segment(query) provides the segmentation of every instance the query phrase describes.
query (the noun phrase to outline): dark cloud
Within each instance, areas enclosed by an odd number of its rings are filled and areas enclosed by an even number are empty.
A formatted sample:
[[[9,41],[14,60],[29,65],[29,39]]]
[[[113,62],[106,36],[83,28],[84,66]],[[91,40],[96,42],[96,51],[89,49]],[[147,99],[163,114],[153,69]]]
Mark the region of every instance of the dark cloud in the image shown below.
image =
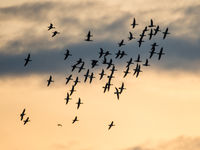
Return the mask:
[[[146,36],[145,41],[141,48],[138,48],[138,43],[135,41],[139,39],[137,33],[137,39],[133,41],[127,41],[128,33],[128,26],[130,26],[129,22],[132,17],[130,13],[126,12],[118,16],[112,17],[112,15],[116,10],[114,9],[109,12],[113,13],[106,15],[101,13],[100,17],[94,18],[90,16],[86,17],[87,24],[83,25],[85,21],[81,21],[78,15],[73,17],[70,16],[77,13],[85,13],[84,17],[89,13],[93,14],[96,10],[93,8],[103,9],[101,8],[109,9],[104,5],[97,7],[98,3],[88,2],[89,3],[71,4],[62,8],[66,7],[69,14],[63,17],[62,16],[61,10],[57,13],[59,22],[63,27],[61,34],[54,38],[51,38],[51,33],[45,30],[47,34],[38,35],[36,29],[26,29],[22,35],[13,40],[7,42],[4,46],[0,48],[0,75],[11,75],[33,73],[48,73],[52,72],[59,73],[64,73],[70,70],[70,66],[80,57],[84,59],[89,66],[91,59],[98,59],[98,51],[100,47],[109,50],[113,53],[119,50],[117,44],[120,40],[125,39],[126,46],[121,48],[129,54],[122,60],[115,60],[116,64],[123,66],[130,57],[136,58],[139,53],[144,61],[149,56],[150,44],[157,42],[160,46],[156,51],[158,52],[162,45],[164,48],[164,52],[166,53],[160,61],[157,60],[157,56],[155,56],[150,60],[151,66],[161,69],[170,70],[196,71],[200,71],[199,65],[200,59],[200,47],[199,38],[193,42],[190,38],[184,37],[175,37],[174,35],[179,24],[181,29],[181,23],[185,19],[194,20],[191,24],[191,30],[198,33],[199,32],[198,28],[199,22],[197,13],[199,12],[200,5],[181,9],[176,11],[182,11],[185,17],[186,18],[179,19],[169,26],[169,31],[171,34],[164,40],[162,40],[162,33],[159,33],[158,37],[149,42]],[[4,8],[0,8],[0,19],[2,15],[19,16],[26,18],[37,20],[37,16],[41,17],[40,19],[48,15],[49,11],[54,8],[58,9],[58,5],[60,9],[62,3],[48,2],[43,3],[35,3],[25,4]],[[71,36],[65,33],[74,32],[67,26],[65,29],[66,24],[70,24],[77,27],[84,28],[90,24],[94,24],[95,20],[97,25],[92,32],[94,41],[90,43],[83,41],[85,34],[80,37]],[[66,48],[69,48],[73,54],[73,58],[71,58],[66,62],[63,60],[64,54]],[[23,68],[24,60],[28,53],[30,53],[33,60],[28,67]],[[109,38],[98,40],[98,37],[105,35]],[[73,44],[69,42],[71,40],[78,41]],[[163,29],[167,27],[160,27]],[[107,21],[111,19],[113,21]],[[88,22],[92,20],[92,23]],[[190,34],[196,34],[195,32]],[[89,11],[85,10],[89,9]]]
[[[75,61],[81,58],[85,61],[88,67],[90,66],[90,59],[98,59],[98,52],[100,47],[101,47],[112,52],[113,54],[111,57],[117,65],[124,66],[126,62],[131,57],[136,60],[138,54],[140,54],[142,59],[144,60],[149,57],[150,46],[153,42],[146,41],[139,49],[138,47],[138,43],[135,41],[124,46],[121,50],[125,50],[128,55],[121,60],[113,58],[115,57],[114,53],[118,51],[118,47],[116,43],[110,42],[109,41],[103,42],[93,42],[89,43],[84,41],[85,42],[73,45],[66,45],[62,48],[44,49],[34,49],[34,45],[24,52],[11,54],[0,52],[0,75],[6,75],[8,74],[13,75],[17,74],[38,73],[66,73],[71,71],[71,65],[75,63]],[[199,49],[200,45],[198,43],[194,44],[183,40],[177,39],[172,39],[169,37],[165,40],[158,39],[157,42],[160,46],[156,49],[157,53],[163,45],[165,54],[159,62],[157,59],[157,55],[153,57],[150,61],[153,67],[157,67],[161,69],[170,70],[196,71],[200,71],[199,64],[200,53]],[[24,60],[28,53],[31,53],[31,57],[33,60],[27,67],[23,68]],[[65,51],[68,48],[73,55],[69,60],[65,61],[63,60]],[[102,63],[102,58],[98,60]],[[19,44],[15,44],[14,43],[15,47]]]

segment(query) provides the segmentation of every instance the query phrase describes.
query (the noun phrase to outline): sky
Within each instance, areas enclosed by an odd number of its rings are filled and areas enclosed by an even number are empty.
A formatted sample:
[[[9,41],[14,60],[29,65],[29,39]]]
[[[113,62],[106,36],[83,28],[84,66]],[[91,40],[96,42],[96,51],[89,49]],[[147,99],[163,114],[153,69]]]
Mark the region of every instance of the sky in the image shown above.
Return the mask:
[[[0,104],[0,116],[1,120],[0,129],[0,149],[13,150],[23,150],[27,149],[34,150],[123,150],[196,150],[200,148],[200,121],[199,117],[200,111],[200,77],[200,50],[200,30],[199,26],[200,2],[196,0],[170,0],[166,1],[146,0],[69,0],[52,1],[40,0],[18,0],[12,1],[0,0],[0,25],[1,29],[0,38],[0,93],[1,97]],[[73,71],[73,79],[78,75],[81,81],[76,88],[76,92],[72,95],[72,99],[66,106],[64,98],[74,82],[65,85],[65,78],[71,74],[71,66],[80,58],[84,59],[86,69],[91,68],[91,59],[99,59],[99,64],[95,69],[91,69],[96,77],[91,84],[82,82],[86,70],[80,73]],[[143,67],[138,79],[133,74],[133,70],[137,64],[133,64],[127,77],[123,78],[126,62],[131,58],[136,59],[139,53],[143,62],[149,57],[150,45],[155,42],[159,44],[157,53],[162,46],[165,54],[160,61],[155,55],[150,61],[150,67]],[[100,64],[103,60],[98,58],[98,53],[100,48],[110,51],[117,70],[112,81],[113,85],[109,92],[103,93],[103,87],[107,81],[106,77],[99,81],[99,74],[104,66]],[[159,34],[151,40],[145,37],[145,41],[139,49],[137,41],[145,26],[149,25],[152,18],[155,25],[159,25],[163,32],[168,27],[170,34],[163,40],[163,33]],[[115,93],[115,87],[120,87],[123,81],[126,88],[118,101]],[[20,114],[26,107],[26,117],[30,116],[30,121],[25,126],[20,119]],[[128,55],[121,59],[115,59],[114,55],[119,49],[124,50]],[[52,31],[47,31],[49,23],[53,23],[59,34],[52,38]],[[94,40],[90,43],[83,40],[90,29]],[[32,61],[24,68],[24,60],[30,52]],[[72,56],[64,60],[65,49],[69,49]],[[52,74],[54,82],[47,88],[47,81]],[[134,17],[139,25],[132,29],[131,24]],[[124,39],[126,46],[119,48],[117,43]],[[83,103],[77,111],[76,106],[79,97]],[[129,32],[132,32],[136,39],[128,41]],[[113,120],[115,125],[108,131],[108,126]],[[75,116],[80,120],[74,124],[71,123]],[[111,72],[105,69],[107,75]],[[62,123],[62,128],[56,125]]]

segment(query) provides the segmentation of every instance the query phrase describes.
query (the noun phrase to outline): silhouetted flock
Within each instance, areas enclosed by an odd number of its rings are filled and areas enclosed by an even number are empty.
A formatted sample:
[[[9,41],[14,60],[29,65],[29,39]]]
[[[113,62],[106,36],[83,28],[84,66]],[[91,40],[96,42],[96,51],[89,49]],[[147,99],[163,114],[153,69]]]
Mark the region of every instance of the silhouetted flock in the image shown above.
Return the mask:
[[[91,68],[88,68],[84,75],[84,79],[83,81],[85,84],[88,80],[91,84],[94,78],[101,80],[105,76],[106,76],[104,68],[106,70],[110,69],[110,74],[108,74],[106,78],[108,79],[104,86],[103,87],[103,92],[109,92],[112,85],[111,81],[114,76],[115,71],[117,71],[114,64],[113,63],[113,59],[120,59],[129,54],[122,50],[118,50],[115,54],[115,58],[110,58],[109,60],[107,56],[112,55],[109,51],[104,50],[103,48],[99,48],[98,57],[99,58],[97,61],[96,59],[90,60]],[[149,58],[146,58],[143,64],[139,54],[138,55],[136,59],[130,58],[127,62],[126,68],[123,72],[124,74],[123,78],[125,78],[130,73],[130,66],[134,64],[135,63],[136,64],[134,70],[133,68],[133,73],[136,77],[137,78],[142,70],[141,71],[141,66],[147,67],[150,66],[149,61],[149,59],[151,59],[153,55],[158,55],[158,60],[162,59],[160,58],[166,53],[163,53],[163,48],[162,46],[158,52],[156,48],[158,46],[156,42],[155,42],[151,44],[151,49],[149,52]],[[148,35],[148,40],[150,40],[154,37],[160,32],[163,34],[163,41],[166,37],[168,33],[169,35],[168,28],[166,28],[164,32],[161,31],[159,25],[155,25],[153,24],[153,20],[151,19],[150,21],[150,25],[145,27],[140,35],[139,34],[140,37],[138,41],[138,47],[142,47],[141,46],[144,41],[144,37]],[[72,79],[74,83],[72,86],[71,90],[67,93],[65,98],[66,104],[68,104],[70,100],[72,100],[71,96],[72,96],[75,91],[76,86],[81,82],[78,76],[74,79],[73,74],[70,74],[66,79],[66,84],[68,84]],[[80,57],[76,62],[75,64],[72,64],[71,68],[71,72],[74,72],[74,70],[77,70],[79,74],[82,71],[87,69],[83,67],[85,66],[85,62]],[[120,96],[126,88],[124,87],[124,83],[122,82],[121,86],[117,88],[116,86],[114,94],[116,94],[117,99],[119,100]],[[100,73],[96,75],[92,72],[89,70],[91,69],[101,65],[99,64],[102,64],[106,67],[103,67]],[[28,122],[30,121],[28,116],[25,120],[24,118],[25,114],[25,108],[20,115],[20,116],[24,123],[24,125]],[[93,36],[89,30],[85,40],[87,42],[92,42],[93,40]],[[64,60],[66,60],[70,57],[72,57],[72,54],[71,54],[69,49],[67,49],[65,54],[64,55]],[[29,61],[33,61],[30,58],[30,52],[25,60],[24,67],[28,65]],[[50,75],[48,80],[47,81],[47,86],[50,86],[53,81],[54,83],[52,75]],[[128,40],[130,41],[136,39],[133,35],[133,33],[129,31],[129,35]],[[125,40],[123,39],[118,43],[118,47],[121,47],[125,45]],[[136,22],[135,17],[131,25],[133,29],[138,25]],[[79,98],[77,103],[77,109],[79,109],[82,103],[81,98]],[[51,30],[55,29],[55,28],[51,22],[48,27],[48,31]],[[55,31],[52,32],[52,37],[54,37],[61,32]],[[79,121],[77,116],[76,115],[72,122],[73,124],[77,121]],[[108,125],[110,130],[112,126],[115,126],[113,121]],[[62,127],[62,124],[56,124],[61,127]],[[103,59],[102,61],[98,60]]]

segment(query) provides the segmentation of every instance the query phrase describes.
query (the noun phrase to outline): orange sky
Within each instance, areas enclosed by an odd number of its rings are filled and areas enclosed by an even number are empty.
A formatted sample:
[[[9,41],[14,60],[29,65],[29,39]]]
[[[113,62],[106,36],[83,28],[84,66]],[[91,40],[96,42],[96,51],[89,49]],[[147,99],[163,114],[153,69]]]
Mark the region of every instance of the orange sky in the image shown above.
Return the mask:
[[[199,52],[199,37],[200,33],[198,19],[200,4],[199,0],[171,0],[167,1],[145,0],[127,0],[123,1],[119,0],[74,1],[70,0],[54,1],[35,1],[19,0],[13,1],[1,0],[0,5],[0,25],[2,29],[0,37],[0,73],[0,149],[7,150],[110,150],[199,150],[200,103]],[[64,85],[66,73],[62,76],[58,66],[50,66],[45,70],[33,61],[26,69],[17,71],[15,67],[22,69],[24,60],[20,56],[26,56],[29,52],[38,56],[44,52],[56,52],[68,46],[84,45],[83,40],[86,32],[91,28],[95,38],[94,44],[104,43],[116,44],[121,37],[126,37],[130,29],[124,27],[129,27],[134,16],[141,25],[134,31],[138,34],[151,18],[164,29],[169,26],[170,31],[169,40],[166,38],[166,54],[160,62],[161,66],[157,60],[153,62],[151,67],[144,70],[137,79],[131,73],[124,79],[121,73],[124,69],[116,65],[118,70],[113,80],[114,84],[110,92],[104,94],[102,88],[107,80],[100,81],[95,79],[93,83],[79,84],[68,105],[65,105],[64,99],[71,86]],[[58,37],[52,39],[47,29],[49,22],[53,22],[61,33]],[[118,101],[114,93],[114,87],[119,87],[123,81],[126,89]],[[26,107],[26,116],[30,117],[31,122],[24,126],[20,119],[20,113]],[[55,81],[49,88],[45,85],[51,71]],[[85,51],[72,50],[73,54],[92,56],[93,55]],[[79,110],[75,109],[79,96],[84,103]],[[195,46],[187,51],[177,51],[189,45]],[[172,40],[175,44],[175,51],[167,47]],[[116,126],[108,131],[108,126],[112,120]],[[72,124],[74,116],[78,116],[79,122]],[[4,62],[3,58],[8,56],[12,62]],[[69,64],[76,61],[70,60],[65,64]],[[64,127],[57,127],[58,122]],[[179,39],[183,44],[176,43]],[[70,71],[66,66],[65,71]],[[122,63],[117,63],[122,67]],[[158,66],[153,66],[156,62]],[[163,44],[165,40],[159,43]],[[57,54],[54,59],[57,60]]]

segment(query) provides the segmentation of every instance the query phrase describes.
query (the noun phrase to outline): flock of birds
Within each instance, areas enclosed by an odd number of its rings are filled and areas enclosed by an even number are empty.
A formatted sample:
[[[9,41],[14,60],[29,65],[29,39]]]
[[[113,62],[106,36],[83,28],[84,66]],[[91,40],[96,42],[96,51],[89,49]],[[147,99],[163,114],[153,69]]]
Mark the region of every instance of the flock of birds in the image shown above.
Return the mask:
[[[111,57],[108,62],[107,57],[107,56],[112,55],[109,51],[106,51],[102,48],[100,48],[99,55],[99,59],[103,58],[102,64],[107,65],[106,67],[107,71],[110,67],[110,74],[107,76],[108,80],[103,88],[103,92],[105,93],[105,92],[110,90],[110,86],[114,84],[111,83],[115,71],[117,71]],[[141,47],[142,43],[144,42],[143,38],[146,36],[146,32],[150,29],[149,36],[149,40],[150,40],[160,32],[161,32],[159,25],[154,25],[152,18],[150,21],[150,25],[145,27],[140,35],[140,37],[138,41],[137,41],[139,45],[137,46]],[[137,76],[138,78],[140,72],[142,72],[141,68],[141,64],[139,64],[143,61],[140,59],[140,54],[138,54],[136,61],[131,58],[130,59],[127,63],[123,78],[125,78],[129,73],[130,67],[135,61],[136,65],[136,66],[133,70],[133,75],[135,75],[137,79]],[[149,51],[150,55],[149,56],[142,65],[146,67],[151,65],[149,63],[149,59],[151,59],[154,54],[158,54],[158,60],[162,59],[160,58],[166,53],[163,53],[163,47],[161,47],[159,52],[156,52],[156,47],[158,46],[156,42],[154,42],[151,46],[151,50]],[[75,88],[80,81],[78,75],[73,82],[74,82],[71,89],[67,94],[65,99],[67,104],[72,98],[71,99],[72,94],[76,91]],[[76,61],[76,63],[71,66],[72,68],[72,72],[76,69],[77,69],[79,74],[82,70],[84,70],[87,68],[84,68],[85,62],[81,59],[83,58],[78,58],[80,59]],[[90,69],[87,69],[86,73],[84,75],[84,84],[88,79],[90,84],[91,82],[92,84],[93,79],[98,77],[95,77],[93,72],[90,73]],[[118,100],[123,91],[126,89],[123,82],[119,88],[115,87],[115,91],[114,94],[116,94]],[[120,59],[127,55],[124,51],[118,50],[118,51],[115,55],[115,59],[119,58]],[[95,67],[100,65],[101,61],[93,59],[95,60],[91,60],[91,69],[95,68]],[[90,31],[89,31],[86,37],[85,41],[90,42],[94,41],[92,39],[93,36]],[[73,56],[67,48],[65,55],[64,53],[64,60],[69,59],[67,58]],[[24,67],[26,67],[30,61],[32,61],[30,58],[30,52],[25,60]],[[102,69],[102,71],[97,75],[101,76],[99,78],[100,81],[106,74],[104,69]],[[53,81],[54,83],[52,75],[50,75],[48,80],[47,81],[47,86],[51,86],[50,85]],[[133,29],[134,28],[138,25],[134,17],[131,25]],[[168,29],[167,27],[166,29],[163,33],[163,41],[166,37],[168,33],[169,35]],[[118,47],[121,47],[125,45],[124,40],[123,38],[118,44]],[[82,103],[81,98],[79,98],[77,103],[77,109],[79,109]],[[133,36],[132,32],[129,32],[129,35],[128,39],[129,41],[135,39]],[[66,84],[68,84],[72,78],[72,74],[66,78]],[[25,108],[21,114],[20,113],[21,120],[23,120],[25,115]],[[48,30],[51,30],[55,28],[51,22],[49,26],[48,25]],[[115,126],[113,121],[108,125],[108,131],[113,126]],[[52,38],[61,32],[55,31],[52,32]],[[78,121],[79,121],[77,116],[74,116],[76,117],[72,120],[72,124],[73,124]],[[24,121],[24,125],[28,122],[30,121],[28,116]],[[58,126],[62,126],[62,124],[57,124]]]

